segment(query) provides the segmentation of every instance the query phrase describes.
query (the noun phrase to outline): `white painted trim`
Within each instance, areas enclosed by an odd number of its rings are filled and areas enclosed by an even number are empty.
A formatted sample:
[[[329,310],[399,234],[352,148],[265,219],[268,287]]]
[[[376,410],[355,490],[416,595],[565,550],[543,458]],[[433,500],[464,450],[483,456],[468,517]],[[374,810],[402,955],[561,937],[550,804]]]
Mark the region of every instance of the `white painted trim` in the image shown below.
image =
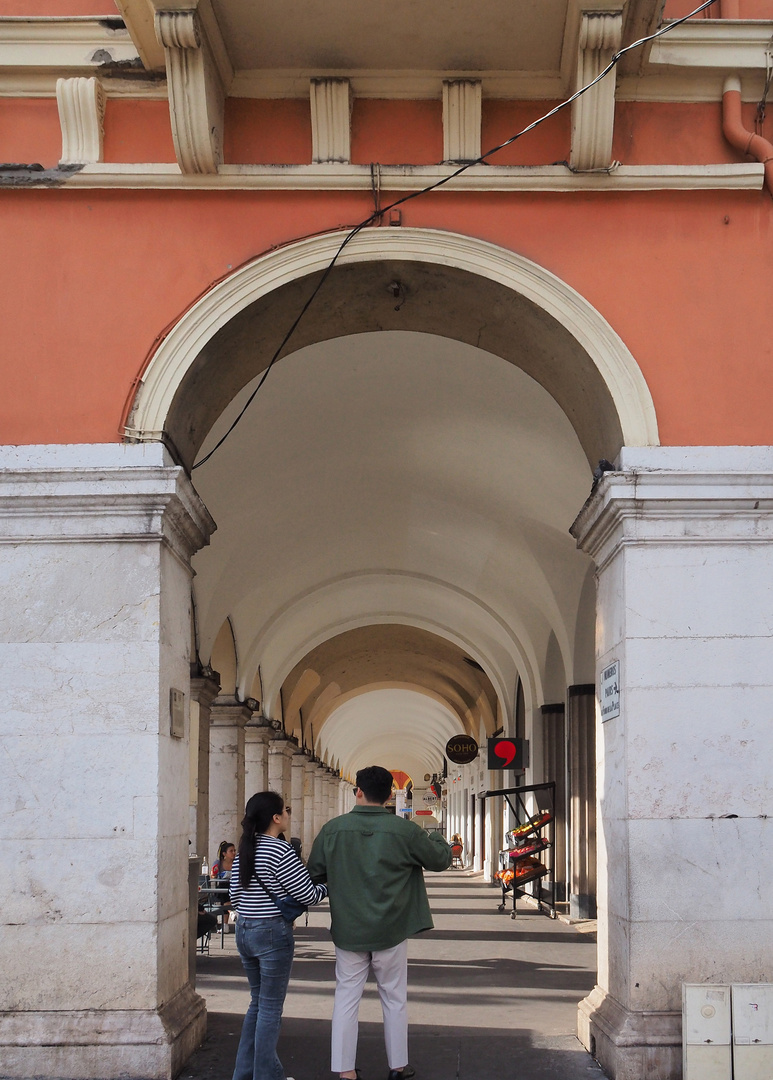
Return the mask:
[[[164,50],[156,38],[154,23],[154,11],[146,0],[115,0],[118,10],[124,21],[146,69],[153,71],[165,71]]]
[[[204,25],[195,10],[156,11],[156,34],[165,51],[169,104],[173,138],[178,163],[183,174],[215,174],[222,159],[224,112],[224,89]]]
[[[351,159],[350,147],[352,96],[350,83],[347,79],[335,78],[312,78],[309,83],[312,137],[312,159],[314,163],[349,163]]]
[[[558,99],[564,95],[565,87],[558,72],[548,71],[533,72],[450,70],[358,69],[302,69],[236,70],[229,96],[256,98],[305,98],[310,78],[346,78],[350,80],[354,97],[368,99],[441,100],[442,86],[445,80],[471,79],[481,81],[484,97],[524,100]]]
[[[665,65],[675,67],[721,68],[728,71],[758,69],[765,70],[765,51],[773,34],[773,21],[697,20],[677,27],[653,43],[649,60],[650,67]]]
[[[581,172],[608,168],[611,164],[614,129],[616,80],[611,72],[572,104],[572,141],[570,159],[571,166]],[[623,19],[622,6],[615,10],[583,11],[579,30],[576,90],[588,85],[607,67],[613,55],[621,46]]]
[[[649,71],[645,77],[633,76],[618,79],[616,101],[662,102],[667,103],[698,103],[709,102],[715,104],[721,100],[724,80],[728,72],[720,68],[704,69],[694,68],[672,69],[658,67]],[[744,72],[742,101],[757,103],[762,96],[764,85],[764,69]]]
[[[93,59],[93,53],[108,51],[113,62],[124,62],[140,59],[127,29],[106,26],[106,20],[93,17],[48,18],[0,17],[0,68],[73,69],[72,74],[94,68],[105,62],[105,57]]]
[[[624,445],[633,446],[659,444],[656,411],[644,377],[624,342],[594,307],[565,282],[523,256],[473,237],[434,230],[373,228],[362,231],[347,247],[338,262],[346,264],[394,259],[450,266],[496,282],[529,299],[563,326],[587,353],[608,388],[620,420]],[[257,299],[286,284],[324,269],[337,251],[346,233],[336,232],[299,241],[262,256],[219,283],[187,311],[162,342],[150,362],[139,387],[129,437],[140,440],[159,439],[176,392],[206,343],[233,317]]]
[[[57,83],[57,100],[62,136],[62,153],[59,164],[90,163],[100,163],[103,157],[103,124],[105,103],[104,94],[99,80],[95,78],[77,77],[66,79],[59,79]]]
[[[481,133],[482,93],[480,80],[444,80],[443,85],[443,118],[444,162],[456,163],[477,160],[481,154]]]
[[[608,172],[575,173],[566,166],[474,166],[438,190],[438,194],[448,191],[599,191],[618,192],[655,190],[762,189],[765,169],[761,163],[748,163],[684,166],[664,165],[642,166],[616,166]],[[178,165],[161,163],[88,165],[77,173],[63,177],[57,186],[68,188],[274,190],[371,190],[372,180],[370,166],[343,164],[294,165],[221,165],[216,174],[183,175]],[[419,190],[453,173],[455,166],[380,166],[380,186],[382,191],[407,192]],[[41,186],[50,186],[50,176],[41,180]],[[34,185],[35,175],[30,174],[28,187]]]
[[[165,76],[151,79],[115,77],[98,66],[78,69],[74,68],[50,69],[42,71],[18,71],[0,70],[0,99],[17,98],[56,98],[56,84],[59,78],[88,77],[97,74],[107,99],[169,100]]]

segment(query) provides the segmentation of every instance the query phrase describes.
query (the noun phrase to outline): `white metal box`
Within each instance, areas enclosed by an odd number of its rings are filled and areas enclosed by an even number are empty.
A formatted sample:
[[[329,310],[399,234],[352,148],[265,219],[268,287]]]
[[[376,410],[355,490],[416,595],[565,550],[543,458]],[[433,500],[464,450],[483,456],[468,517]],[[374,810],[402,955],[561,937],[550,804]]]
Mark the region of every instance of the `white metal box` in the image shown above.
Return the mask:
[[[733,984],[732,989],[733,1044],[733,1080],[773,1080],[773,984]]]
[[[731,987],[726,985],[698,984],[683,984],[683,1080],[733,1080],[731,1010]]]

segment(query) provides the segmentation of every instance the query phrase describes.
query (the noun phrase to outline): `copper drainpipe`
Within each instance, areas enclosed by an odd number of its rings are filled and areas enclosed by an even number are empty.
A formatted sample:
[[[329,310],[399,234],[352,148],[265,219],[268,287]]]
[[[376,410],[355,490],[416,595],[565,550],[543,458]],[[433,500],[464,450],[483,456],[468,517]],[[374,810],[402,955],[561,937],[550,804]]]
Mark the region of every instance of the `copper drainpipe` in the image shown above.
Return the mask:
[[[739,76],[730,76],[725,80],[723,94],[723,134],[730,144],[742,153],[753,157],[763,164],[765,169],[765,183],[771,196],[773,196],[773,144],[755,133],[748,130],[743,126],[741,110],[741,84]]]

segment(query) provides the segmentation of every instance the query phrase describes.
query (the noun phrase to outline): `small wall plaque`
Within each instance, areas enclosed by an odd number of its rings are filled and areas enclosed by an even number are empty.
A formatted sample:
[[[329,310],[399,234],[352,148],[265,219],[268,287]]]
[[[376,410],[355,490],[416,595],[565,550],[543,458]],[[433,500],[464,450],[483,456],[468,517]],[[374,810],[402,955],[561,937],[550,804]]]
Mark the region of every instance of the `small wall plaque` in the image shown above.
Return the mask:
[[[172,737],[179,738],[184,738],[185,730],[185,722],[184,705],[185,695],[183,691],[175,688],[170,688],[170,733]]]
[[[600,712],[602,723],[620,716],[620,664],[618,660],[613,660],[607,667],[602,670],[599,685]]]

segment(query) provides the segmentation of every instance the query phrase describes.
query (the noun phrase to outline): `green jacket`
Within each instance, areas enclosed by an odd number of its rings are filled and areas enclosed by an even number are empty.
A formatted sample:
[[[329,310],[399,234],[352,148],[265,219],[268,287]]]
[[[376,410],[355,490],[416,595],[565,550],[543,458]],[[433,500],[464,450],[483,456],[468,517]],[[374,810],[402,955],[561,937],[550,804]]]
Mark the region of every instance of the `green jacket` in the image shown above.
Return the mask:
[[[397,816],[380,806],[358,805],[350,812],[325,823],[314,841],[307,868],[314,883],[327,882],[329,889],[333,941],[338,947],[350,951],[365,952],[392,948],[410,936],[433,926],[422,870],[442,871],[450,866],[452,858],[450,847],[439,833],[427,833],[414,823]]]

